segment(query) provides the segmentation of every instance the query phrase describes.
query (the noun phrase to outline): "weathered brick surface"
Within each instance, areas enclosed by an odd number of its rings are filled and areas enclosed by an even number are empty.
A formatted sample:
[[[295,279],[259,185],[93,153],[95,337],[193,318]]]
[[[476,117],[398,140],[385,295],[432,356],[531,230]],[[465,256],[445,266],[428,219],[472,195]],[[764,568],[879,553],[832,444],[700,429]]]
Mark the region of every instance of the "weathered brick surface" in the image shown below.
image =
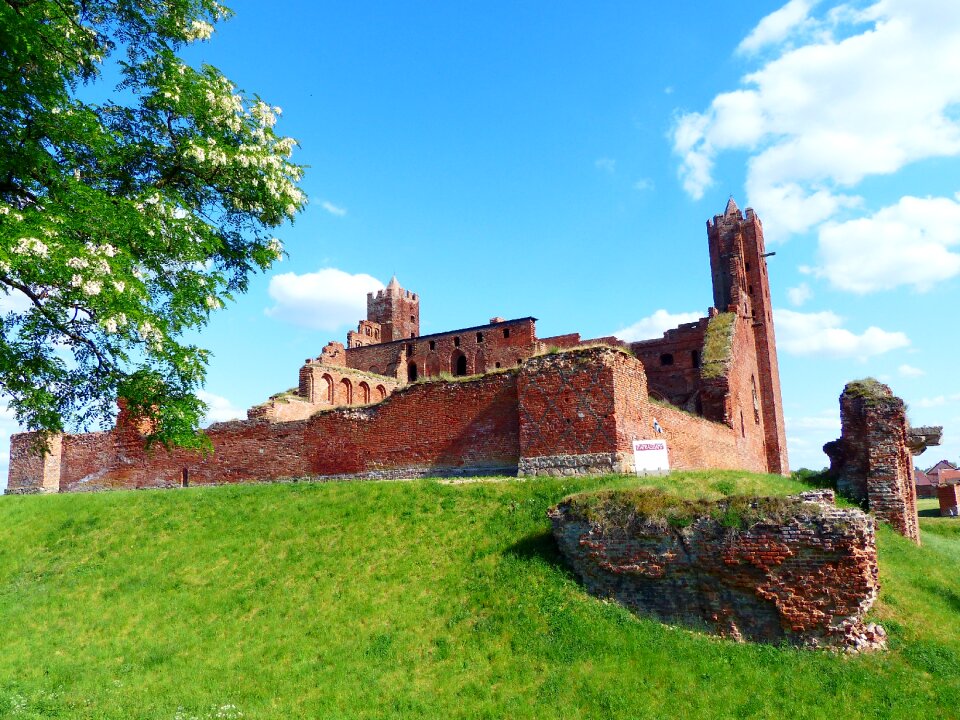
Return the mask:
[[[206,457],[182,450],[143,449],[143,429],[122,421],[113,432],[63,436],[57,488],[66,491],[127,487],[168,487],[189,484],[226,483],[295,478],[364,477],[401,477],[490,473],[563,474],[633,471],[632,439],[667,438],[674,468],[763,467],[763,449],[740,443],[732,428],[647,401],[643,364],[620,350],[598,347],[531,358],[522,367],[463,381],[435,381],[402,387],[379,404],[322,411],[292,422],[273,422],[261,419],[216,424],[207,431],[215,450]],[[11,489],[42,488],[46,464],[26,452],[30,436],[18,435],[11,460]],[[655,433],[653,419],[657,418],[664,434]]]
[[[941,516],[955,517],[960,515],[960,485],[954,484],[942,485],[937,488],[937,496],[939,503],[939,507]]]
[[[592,594],[615,599],[641,613],[666,621],[706,630],[735,639],[854,650],[882,647],[885,635],[880,627],[865,625],[862,619],[877,597],[879,586],[873,518],[857,510],[849,510],[797,500],[788,518],[757,522],[744,529],[728,528],[705,514],[685,527],[673,527],[664,520],[635,516],[617,523],[593,521],[566,501],[548,512],[562,554]]]
[[[920,540],[912,457],[907,445],[908,425],[903,401],[894,395],[889,387],[875,381],[848,383],[840,397],[841,438],[826,444],[823,449],[831,459],[830,473],[835,477],[840,491],[865,505],[875,515],[889,523],[900,533],[920,544]]]

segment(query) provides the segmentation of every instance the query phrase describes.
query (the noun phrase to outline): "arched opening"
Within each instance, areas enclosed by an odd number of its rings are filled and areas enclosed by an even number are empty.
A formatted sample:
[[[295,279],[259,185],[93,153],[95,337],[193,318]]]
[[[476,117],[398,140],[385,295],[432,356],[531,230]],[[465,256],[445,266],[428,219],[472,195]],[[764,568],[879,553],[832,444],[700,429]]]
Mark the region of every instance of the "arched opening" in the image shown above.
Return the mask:
[[[414,361],[408,364],[407,374],[409,382],[415,382],[418,378],[418,370],[417,365]]]
[[[455,351],[451,358],[451,373],[455,376],[463,376],[467,375],[467,359],[464,353],[460,351]]]
[[[349,379],[343,378],[340,383],[341,404],[349,405],[353,403],[353,391],[352,384]]]
[[[441,368],[440,359],[436,352],[432,352],[426,357],[424,372],[427,377],[434,377],[440,374]]]
[[[386,395],[386,388],[382,385],[378,385],[376,388],[377,400],[381,400],[385,399]]]
[[[322,388],[322,399],[328,404],[333,404],[334,400],[334,385],[332,377],[328,374],[324,374],[321,379],[324,384]]]
[[[361,382],[359,385],[360,395],[360,402],[363,404],[369,404],[371,400],[371,394],[369,385],[365,382]]]

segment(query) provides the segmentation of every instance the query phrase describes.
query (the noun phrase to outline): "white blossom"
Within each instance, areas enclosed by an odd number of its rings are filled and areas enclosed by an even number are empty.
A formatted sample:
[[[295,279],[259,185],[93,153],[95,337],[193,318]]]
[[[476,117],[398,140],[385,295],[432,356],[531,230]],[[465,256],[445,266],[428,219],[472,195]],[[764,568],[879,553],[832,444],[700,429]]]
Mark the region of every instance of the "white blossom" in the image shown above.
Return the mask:
[[[102,290],[102,286],[100,282],[92,280],[90,280],[83,283],[82,288],[83,292],[90,296],[95,296],[99,294]]]
[[[71,285],[74,287],[80,287],[83,283],[83,277],[78,274],[74,274],[71,279]]]
[[[116,290],[121,293],[125,290],[125,282],[120,280],[115,280],[113,284]]]
[[[116,333],[118,328],[118,322],[113,318],[108,318],[103,324],[104,329],[109,333]]]
[[[186,40],[206,40],[210,38],[213,32],[214,27],[210,24],[200,20],[193,20],[190,27],[186,30],[185,34]]]
[[[283,253],[283,245],[281,241],[277,238],[271,238],[268,244],[268,248],[278,259],[282,257]]]
[[[68,267],[75,269],[82,269],[88,267],[89,263],[85,258],[77,257],[68,259],[66,263]]]
[[[35,255],[42,257],[47,257],[48,253],[48,246],[38,239],[31,237],[25,237],[19,239],[18,243],[13,249],[15,253]]]

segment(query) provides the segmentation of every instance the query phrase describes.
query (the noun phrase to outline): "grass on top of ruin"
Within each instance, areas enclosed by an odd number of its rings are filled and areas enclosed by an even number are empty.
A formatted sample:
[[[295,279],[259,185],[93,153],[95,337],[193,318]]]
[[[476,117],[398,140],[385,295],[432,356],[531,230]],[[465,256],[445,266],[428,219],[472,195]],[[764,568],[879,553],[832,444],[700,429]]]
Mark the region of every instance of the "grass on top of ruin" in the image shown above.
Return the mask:
[[[717,499],[733,494],[786,495],[808,487],[789,478],[706,471],[643,479],[619,477],[516,480],[451,484],[434,481],[307,483],[0,498],[0,717],[81,719],[292,718],[887,718],[944,717],[954,711],[960,688],[960,591],[960,524],[955,520],[921,517],[924,546],[919,548],[883,527],[879,533],[882,594],[872,616],[890,631],[890,651],[859,656],[736,643],[660,624],[588,595],[561,562],[544,511],[570,493],[609,488],[659,487],[687,498]]]

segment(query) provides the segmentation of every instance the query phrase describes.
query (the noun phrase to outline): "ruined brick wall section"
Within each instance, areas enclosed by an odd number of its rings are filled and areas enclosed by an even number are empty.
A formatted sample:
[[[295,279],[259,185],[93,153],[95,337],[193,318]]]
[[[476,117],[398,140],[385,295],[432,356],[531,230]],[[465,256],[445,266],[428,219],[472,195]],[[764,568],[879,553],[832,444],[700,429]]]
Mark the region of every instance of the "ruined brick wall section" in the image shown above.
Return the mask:
[[[766,459],[762,447],[740,444],[736,435],[728,426],[697,417],[663,404],[651,403],[649,407],[651,418],[655,418],[662,429],[663,434],[640,436],[641,439],[661,438],[667,441],[671,470],[691,470],[716,468],[741,469],[757,472],[766,472]]]
[[[11,437],[8,477],[7,494],[27,494],[53,492],[58,492],[60,483],[63,436],[58,434],[49,438],[47,444],[48,451],[44,456],[35,451],[38,435],[34,433],[19,433]]]
[[[442,373],[453,375],[472,375],[502,369],[515,368],[537,351],[535,323],[532,317],[506,321],[376,345],[347,349],[347,364],[352,368],[394,377],[405,383],[412,378],[435,377]]]
[[[900,533],[919,544],[920,540],[912,457],[907,446],[907,423],[904,403],[885,385],[873,382],[868,393],[863,392],[864,383],[849,383],[840,397],[841,438],[823,446],[831,460],[831,473],[836,479],[838,490],[867,506],[870,512],[889,523]]]
[[[646,372],[650,395],[656,399],[664,400],[691,412],[700,412],[699,391],[702,353],[708,318],[703,318],[697,322],[684,324],[675,329],[668,330],[662,338],[631,343],[629,348],[643,364]]]
[[[519,473],[525,475],[569,475],[585,473],[633,472],[632,450],[624,447],[623,433],[618,434],[614,379],[616,366],[627,361],[634,363],[642,376],[642,366],[634,359],[612,349],[599,347],[586,350],[577,350],[534,357],[525,362],[518,378],[520,450]]]
[[[185,450],[143,449],[141,438],[122,431],[65,436],[61,482],[61,491],[156,487],[262,481],[345,477],[380,478],[515,473],[519,458],[516,375],[513,371],[464,382],[435,382],[414,385],[371,407],[334,409],[297,422],[241,421],[215,424],[207,430],[215,451],[207,456]]]
[[[735,639],[854,650],[882,647],[885,635],[881,627],[864,625],[863,618],[879,593],[878,570],[873,519],[860,511],[802,503],[786,522],[759,522],[744,530],[726,528],[709,517],[699,518],[686,528],[674,528],[665,522],[637,520],[628,527],[610,527],[571,513],[568,502],[550,510],[555,538],[565,558],[592,594],[616,600],[640,612],[664,621],[706,630]]]

